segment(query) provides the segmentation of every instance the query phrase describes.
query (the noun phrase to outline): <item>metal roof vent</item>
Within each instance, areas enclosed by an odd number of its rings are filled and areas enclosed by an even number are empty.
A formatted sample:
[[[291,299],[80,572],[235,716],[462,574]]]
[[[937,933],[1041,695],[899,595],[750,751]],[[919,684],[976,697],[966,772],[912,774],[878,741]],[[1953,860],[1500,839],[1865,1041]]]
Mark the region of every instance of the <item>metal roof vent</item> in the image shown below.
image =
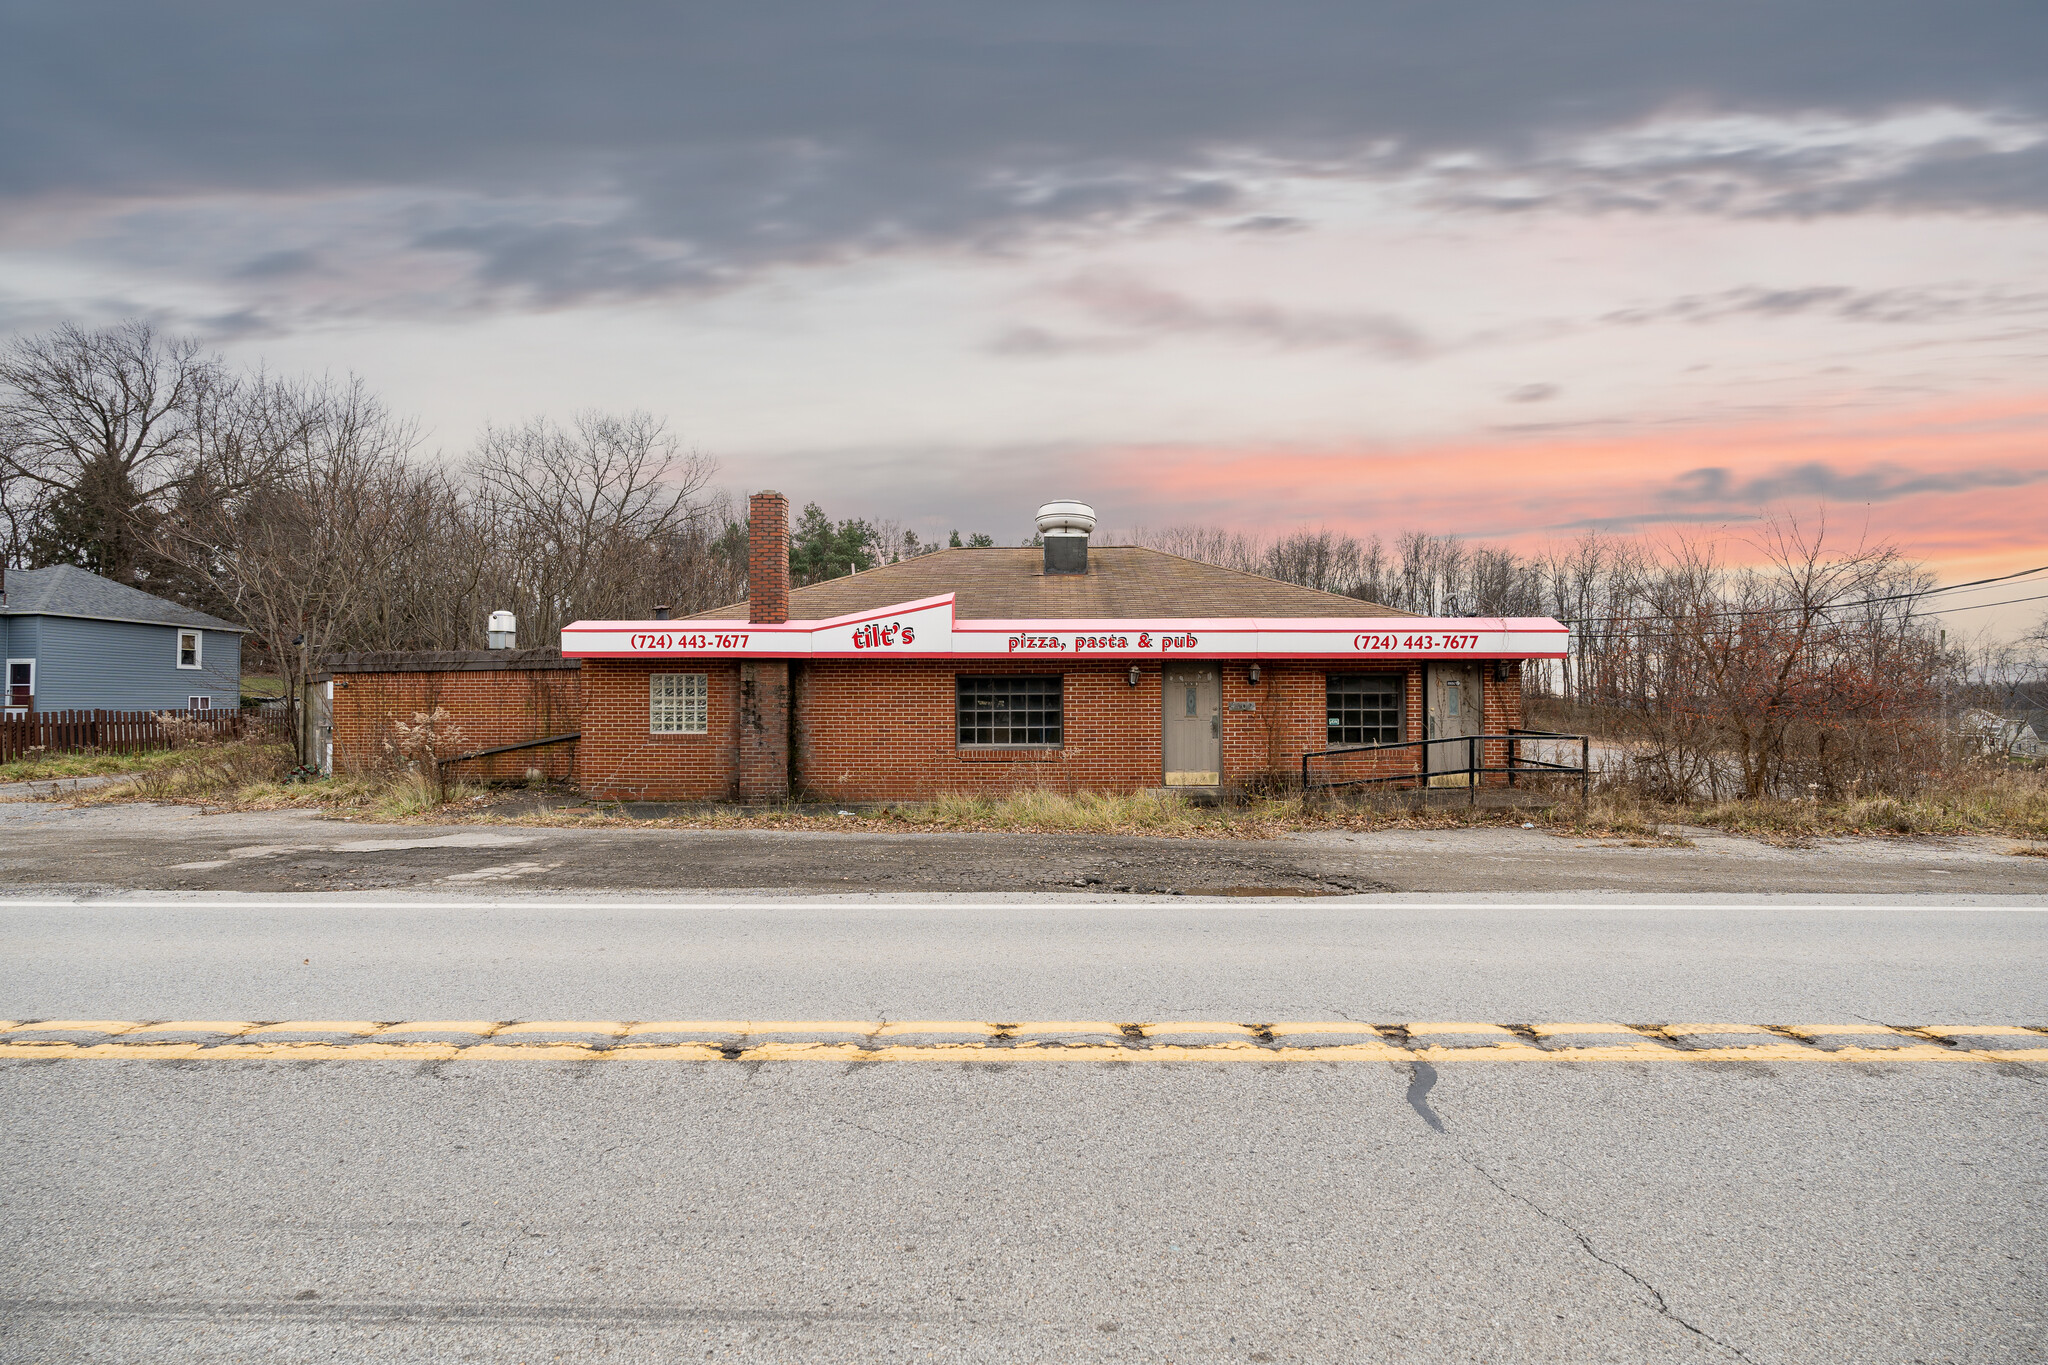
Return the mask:
[[[488,644],[491,649],[516,649],[516,618],[514,612],[501,610],[490,614],[487,628]]]
[[[1055,501],[1042,505],[1037,514],[1037,527],[1044,544],[1044,573],[1049,574],[1085,574],[1088,569],[1088,539],[1097,522],[1092,506],[1076,501]]]

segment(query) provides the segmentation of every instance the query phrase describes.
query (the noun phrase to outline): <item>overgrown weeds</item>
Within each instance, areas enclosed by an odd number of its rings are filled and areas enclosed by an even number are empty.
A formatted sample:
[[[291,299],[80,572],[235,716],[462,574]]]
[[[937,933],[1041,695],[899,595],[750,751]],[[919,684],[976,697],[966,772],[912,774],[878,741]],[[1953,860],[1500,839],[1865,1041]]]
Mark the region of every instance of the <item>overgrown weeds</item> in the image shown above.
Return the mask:
[[[926,801],[847,807],[789,804],[748,807],[704,805],[653,818],[632,817],[621,807],[556,808],[504,817],[508,823],[554,825],[626,824],[659,827],[838,830],[852,832],[997,832],[1263,840],[1312,831],[1434,830],[1527,825],[1590,837],[1632,837],[1645,844],[1677,842],[1637,812],[1607,802],[1582,815],[1574,809],[1419,804],[1395,794],[1352,797],[1253,796],[1220,805],[1198,804],[1179,793],[1155,790],[1123,793],[1027,788],[1004,793],[944,793]]]
[[[1638,847],[1686,847],[1684,827],[1705,828],[1791,847],[1827,837],[2001,835],[2038,844],[2048,840],[2048,778],[2034,770],[1994,774],[1911,795],[1802,800],[1664,803],[1624,788],[1596,792],[1587,803],[1568,795],[1546,806],[1420,805],[1411,794],[1249,796],[1217,806],[1201,805],[1174,791],[1106,792],[1027,788],[1004,793],[943,793],[928,800],[853,808],[813,804],[673,807],[659,818],[639,818],[616,804],[590,803],[571,793],[552,806],[541,791],[451,783],[443,792],[422,768],[399,766],[373,773],[293,782],[290,747],[239,741],[146,755],[148,766],[120,781],[73,798],[91,804],[141,799],[245,810],[308,809],[379,820],[904,832],[998,832],[1266,840],[1300,832],[1458,829],[1526,825],[1561,837],[1620,841]],[[2020,856],[2043,856],[2033,848],[2014,848]]]
[[[424,818],[447,806],[474,803],[484,789],[463,783],[437,784],[431,775],[411,768],[302,781],[291,780],[296,758],[288,745],[236,741],[151,754],[152,763],[123,781],[75,796],[83,804],[103,804],[133,801],[191,804],[235,810],[315,809],[395,820]]]
[[[1998,834],[2030,838],[2048,837],[2048,783],[2036,772],[2011,772],[1926,790],[1909,796],[1878,795],[1834,801],[1808,800],[1729,801],[1709,804],[1688,814],[1691,823],[1779,843],[1797,843],[1821,837]]]
[[[1281,802],[1263,801],[1228,810],[1199,807],[1180,795],[1151,791],[1119,793],[1026,789],[1006,794],[943,793],[929,801],[888,806],[886,819],[922,828],[1028,832],[1177,835],[1212,833],[1225,822],[1237,826],[1239,836],[1268,832],[1260,828],[1272,823]]]
[[[135,773],[126,780],[78,796],[90,804],[124,800],[213,803],[229,801],[243,789],[262,784],[280,782],[295,761],[289,746],[243,741],[238,741],[170,750],[161,761]]]
[[[19,782],[134,773],[182,761],[185,756],[168,749],[121,752],[95,750],[32,754],[0,764],[0,782]]]

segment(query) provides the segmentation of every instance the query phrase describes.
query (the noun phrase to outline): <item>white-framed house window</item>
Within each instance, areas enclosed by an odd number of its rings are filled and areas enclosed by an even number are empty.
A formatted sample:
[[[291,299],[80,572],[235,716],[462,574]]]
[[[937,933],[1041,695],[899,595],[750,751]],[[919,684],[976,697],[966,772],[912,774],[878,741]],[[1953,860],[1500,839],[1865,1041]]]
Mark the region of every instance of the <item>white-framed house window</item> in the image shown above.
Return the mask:
[[[650,732],[657,734],[704,734],[708,732],[708,673],[658,673],[650,675]]]
[[[198,630],[179,629],[176,633],[176,666],[181,669],[198,669],[202,667],[203,633]]]
[[[209,695],[188,695],[188,709],[194,711],[210,711],[212,707],[212,700]]]

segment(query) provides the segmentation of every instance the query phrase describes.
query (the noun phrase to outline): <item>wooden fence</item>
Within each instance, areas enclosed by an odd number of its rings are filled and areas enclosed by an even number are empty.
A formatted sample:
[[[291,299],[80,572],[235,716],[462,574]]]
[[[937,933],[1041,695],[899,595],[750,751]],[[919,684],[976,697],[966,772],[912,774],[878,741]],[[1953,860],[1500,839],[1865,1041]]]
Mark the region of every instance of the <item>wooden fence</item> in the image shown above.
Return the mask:
[[[265,737],[280,741],[289,739],[289,730],[282,718],[223,709],[147,711],[78,710],[19,713],[0,719],[0,763],[32,754],[88,751],[133,752],[171,747],[180,738],[249,739]],[[170,734],[159,718],[166,715],[175,718],[179,735]]]

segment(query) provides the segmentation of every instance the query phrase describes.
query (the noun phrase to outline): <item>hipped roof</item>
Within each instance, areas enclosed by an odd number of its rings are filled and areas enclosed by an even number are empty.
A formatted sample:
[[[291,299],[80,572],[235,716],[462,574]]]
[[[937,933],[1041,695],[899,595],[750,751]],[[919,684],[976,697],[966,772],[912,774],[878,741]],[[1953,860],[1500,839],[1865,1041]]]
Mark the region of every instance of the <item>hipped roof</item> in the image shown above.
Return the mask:
[[[4,573],[6,603],[0,615],[42,615],[211,629],[225,632],[248,633],[246,628],[103,577],[77,566],[62,565],[30,570],[7,568]]]
[[[1223,568],[1144,547],[1090,547],[1086,575],[1044,574],[1042,550],[1034,547],[980,547],[943,550],[790,591],[789,615],[792,620],[823,620],[953,592],[956,618],[974,620],[1294,618],[1400,617],[1412,614],[1382,605]],[[747,620],[748,604],[742,601],[696,614],[688,619]]]

